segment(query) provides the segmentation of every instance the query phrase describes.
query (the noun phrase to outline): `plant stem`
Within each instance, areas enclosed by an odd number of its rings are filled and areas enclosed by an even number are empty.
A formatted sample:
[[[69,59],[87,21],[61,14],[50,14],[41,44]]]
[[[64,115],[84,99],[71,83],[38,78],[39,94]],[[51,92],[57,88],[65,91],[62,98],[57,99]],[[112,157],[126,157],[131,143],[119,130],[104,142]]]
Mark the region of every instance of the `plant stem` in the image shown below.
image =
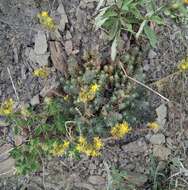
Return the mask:
[[[170,100],[162,95],[160,93],[146,85],[136,79],[133,78],[128,75],[123,66],[121,62],[119,62],[120,64],[120,66],[124,73],[127,78],[140,85],[152,92],[157,95],[163,99],[168,102],[170,102]]]

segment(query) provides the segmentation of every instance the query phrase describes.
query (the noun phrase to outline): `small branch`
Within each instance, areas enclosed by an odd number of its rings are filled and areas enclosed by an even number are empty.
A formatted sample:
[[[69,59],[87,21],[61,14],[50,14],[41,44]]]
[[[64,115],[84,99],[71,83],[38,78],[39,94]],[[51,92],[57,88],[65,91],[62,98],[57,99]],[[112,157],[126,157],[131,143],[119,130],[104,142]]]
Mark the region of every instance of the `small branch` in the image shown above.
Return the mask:
[[[140,85],[152,92],[157,95],[163,99],[168,102],[170,102],[170,100],[162,95],[160,93],[146,85],[139,81],[129,76],[125,70],[121,62],[120,61],[120,66],[124,73],[127,78]]]
[[[16,97],[19,103],[20,100],[16,89],[11,75],[10,69],[7,67],[7,70],[12,84],[12,86],[14,90]]]

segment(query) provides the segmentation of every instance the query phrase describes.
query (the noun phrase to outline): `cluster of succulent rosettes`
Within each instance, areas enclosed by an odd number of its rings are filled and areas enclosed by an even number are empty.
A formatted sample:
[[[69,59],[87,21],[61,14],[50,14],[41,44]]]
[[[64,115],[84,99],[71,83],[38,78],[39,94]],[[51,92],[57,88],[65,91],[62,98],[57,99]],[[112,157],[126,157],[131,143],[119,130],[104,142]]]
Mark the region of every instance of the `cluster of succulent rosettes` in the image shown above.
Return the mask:
[[[146,119],[142,114],[148,107],[149,104],[145,101],[144,93],[143,89],[135,85],[135,84],[128,80],[121,69],[118,64],[107,63],[96,67],[95,65],[90,62],[85,64],[81,66],[77,66],[73,68],[69,68],[71,71],[70,77],[64,81],[62,78],[62,86],[67,98],[66,106],[66,110],[70,111],[73,116],[74,114],[76,125],[86,137],[91,137],[95,135],[106,137],[107,136],[112,135],[110,131],[115,125],[127,122],[127,124],[133,127]],[[128,73],[131,73],[131,76],[138,78],[142,80],[143,76],[142,71],[135,68],[136,64],[131,67],[129,65],[129,58],[124,65]],[[132,57],[134,55],[130,54],[126,56]]]

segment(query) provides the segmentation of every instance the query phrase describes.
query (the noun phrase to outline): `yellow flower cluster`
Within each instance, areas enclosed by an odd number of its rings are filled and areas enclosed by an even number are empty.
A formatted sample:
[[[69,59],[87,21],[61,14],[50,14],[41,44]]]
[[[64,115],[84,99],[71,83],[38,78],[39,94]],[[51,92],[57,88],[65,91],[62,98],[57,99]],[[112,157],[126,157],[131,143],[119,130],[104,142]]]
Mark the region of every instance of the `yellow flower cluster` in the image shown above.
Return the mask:
[[[65,152],[69,146],[70,142],[69,144],[69,141],[66,140],[62,143],[64,144],[62,144],[55,142],[53,145],[53,147],[51,151],[49,152],[54,156],[62,156]]]
[[[180,71],[182,71],[183,72],[188,70],[188,57],[187,57],[181,61],[178,67]]]
[[[158,123],[154,122],[149,122],[147,125],[148,128],[153,129],[159,129],[160,127]]]
[[[53,21],[52,17],[50,17],[47,11],[43,11],[36,16],[38,17],[41,24],[45,27],[50,30],[54,30],[56,27],[54,20]]]
[[[12,98],[10,98],[6,100],[1,104],[0,111],[0,115],[8,115],[12,113],[13,111],[14,102]]]
[[[76,150],[81,153],[85,153],[88,157],[89,156],[95,157],[100,155],[100,151],[99,153],[100,150],[103,146],[102,140],[98,137],[94,137],[93,142],[92,144],[89,144],[86,139],[85,137],[81,136],[80,136],[78,140],[78,144],[76,146]]]
[[[113,137],[118,138],[122,138],[131,131],[131,129],[128,124],[127,122],[122,122],[124,123],[117,124],[111,129],[111,133]]]
[[[96,94],[99,90],[100,89],[100,85],[99,85],[95,83],[91,85],[90,85],[88,89],[82,89],[79,95],[79,100],[80,102],[84,102],[85,103],[94,99],[96,95]]]
[[[42,78],[46,78],[47,77],[49,73],[48,73],[47,69],[43,68],[39,68],[35,70],[34,69],[33,76]]]

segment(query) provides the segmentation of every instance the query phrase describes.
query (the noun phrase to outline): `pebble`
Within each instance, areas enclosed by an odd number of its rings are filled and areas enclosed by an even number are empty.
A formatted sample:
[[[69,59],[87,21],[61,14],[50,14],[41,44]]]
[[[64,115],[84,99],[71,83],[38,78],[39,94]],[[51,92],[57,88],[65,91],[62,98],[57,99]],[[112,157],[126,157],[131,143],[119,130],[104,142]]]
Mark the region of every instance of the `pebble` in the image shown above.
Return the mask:
[[[46,37],[45,32],[41,31],[39,31],[37,35],[35,37],[35,41],[34,52],[37,54],[45,54],[47,51],[47,41]]]
[[[157,53],[151,49],[150,50],[148,54],[148,58],[150,59],[154,59],[157,55]]]
[[[101,185],[105,184],[105,179],[103,177],[99,176],[89,176],[88,181],[90,183],[94,185]]]
[[[40,102],[39,95],[37,95],[33,97],[30,101],[31,105],[34,106],[39,104]]]
[[[139,173],[131,172],[127,172],[126,170],[126,175],[124,177],[128,184],[132,184],[138,187],[142,187],[148,180],[148,177],[146,175]]]
[[[165,143],[165,136],[162,134],[156,134],[152,136],[151,135],[150,142],[151,143],[155,145],[160,145]]]
[[[130,143],[129,143],[123,146],[122,145],[122,149],[126,152],[129,152],[137,154],[142,153],[147,151],[147,145],[145,141],[141,139],[138,140]]]
[[[159,159],[160,160],[168,160],[168,156],[171,154],[171,150],[170,149],[165,147],[166,146],[160,145],[154,145],[153,151],[153,155]]]

